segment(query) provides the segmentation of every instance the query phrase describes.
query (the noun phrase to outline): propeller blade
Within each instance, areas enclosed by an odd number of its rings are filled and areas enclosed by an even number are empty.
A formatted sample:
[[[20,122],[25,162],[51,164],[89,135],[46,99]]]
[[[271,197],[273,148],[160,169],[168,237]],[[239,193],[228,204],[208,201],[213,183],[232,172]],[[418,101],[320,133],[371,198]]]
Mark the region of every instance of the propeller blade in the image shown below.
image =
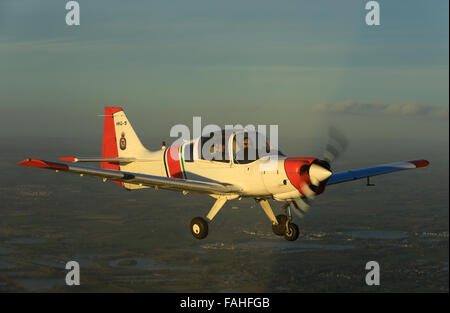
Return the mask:
[[[329,137],[328,142],[325,149],[323,159],[330,163],[338,158],[346,149],[348,145],[348,141],[345,135],[336,128],[336,127],[331,126],[328,133]]]
[[[302,210],[305,214],[310,208],[310,204],[307,200],[307,199],[299,197],[299,198],[294,199],[293,202],[295,207]]]
[[[303,218],[309,210],[310,206],[307,201],[301,198],[297,198],[292,201],[292,203],[291,207],[295,214],[301,218]]]
[[[330,169],[330,162],[336,160],[348,146],[348,141],[344,134],[334,127],[329,127],[329,136],[328,143],[324,152],[324,156],[322,160],[317,160],[308,166],[301,167],[300,174],[303,175],[307,171],[309,178],[309,183],[301,183],[300,188],[303,195],[289,202],[288,203],[294,213],[301,218],[305,216],[310,207],[309,200],[313,200],[317,193],[323,192],[323,189],[320,189],[320,184],[326,180],[332,175],[332,171]],[[282,208],[287,208],[286,204]]]
[[[300,218],[303,218],[305,214],[306,213],[301,210],[301,209],[294,207],[292,207],[292,211]]]
[[[312,191],[308,184],[304,183],[302,183],[300,187],[304,195],[309,199],[314,199],[316,194],[313,190]]]

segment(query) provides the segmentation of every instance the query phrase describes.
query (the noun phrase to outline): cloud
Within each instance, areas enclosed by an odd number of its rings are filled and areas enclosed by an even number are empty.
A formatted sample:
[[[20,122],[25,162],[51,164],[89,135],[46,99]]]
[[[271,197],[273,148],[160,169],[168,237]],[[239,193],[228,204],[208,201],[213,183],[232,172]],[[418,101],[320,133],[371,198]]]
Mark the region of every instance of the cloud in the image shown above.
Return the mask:
[[[398,103],[396,104],[392,104],[387,107],[383,110],[383,113],[390,115],[421,115],[426,114],[426,113],[429,109],[430,108],[423,107],[416,103]]]
[[[436,109],[432,111],[430,115],[432,115],[434,117],[441,119],[449,119],[449,109],[447,108],[442,108],[440,109]]]
[[[408,116],[415,117],[428,117],[442,119],[449,119],[449,111],[448,107],[439,107],[427,105],[423,105],[416,103],[396,103],[392,104],[370,103],[362,103],[352,100],[350,100],[328,104],[324,102],[311,107],[311,111],[317,113],[332,113],[351,114],[360,115],[375,114],[408,117]]]

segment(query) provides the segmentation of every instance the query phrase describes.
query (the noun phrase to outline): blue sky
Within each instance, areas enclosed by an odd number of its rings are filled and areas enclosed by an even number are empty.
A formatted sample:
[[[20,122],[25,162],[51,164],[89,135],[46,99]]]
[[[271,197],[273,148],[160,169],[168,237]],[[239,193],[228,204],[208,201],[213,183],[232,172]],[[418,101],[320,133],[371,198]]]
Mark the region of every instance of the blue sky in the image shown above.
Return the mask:
[[[352,132],[362,122],[388,125],[383,136],[412,127],[418,123],[429,123],[427,136],[440,131],[439,125],[448,128],[448,46],[448,1],[379,1],[381,9],[381,27],[365,26],[365,1],[152,1],[80,0],[82,25],[69,27],[65,23],[65,0],[1,0],[0,8],[0,107],[11,117],[0,126],[0,130],[25,135],[40,125],[41,135],[85,135],[100,131],[101,123],[95,116],[107,105],[122,105],[143,131],[167,133],[174,123],[191,123],[193,115],[201,115],[206,122],[222,125],[229,123],[280,123],[288,131],[311,128],[325,120],[337,118],[344,124],[353,125]],[[358,110],[332,110],[339,103],[358,103]],[[419,108],[413,112],[398,110],[396,115],[388,108],[411,104]]]

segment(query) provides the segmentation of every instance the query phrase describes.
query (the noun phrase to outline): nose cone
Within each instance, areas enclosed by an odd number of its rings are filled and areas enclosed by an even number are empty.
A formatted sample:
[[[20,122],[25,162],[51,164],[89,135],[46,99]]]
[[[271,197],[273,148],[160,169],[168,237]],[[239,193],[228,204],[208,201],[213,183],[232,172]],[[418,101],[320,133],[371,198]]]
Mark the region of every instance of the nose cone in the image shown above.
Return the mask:
[[[332,172],[324,167],[321,166],[317,164],[313,163],[310,167],[309,172],[310,179],[312,184],[316,186],[317,186],[323,181],[329,178],[332,174]]]

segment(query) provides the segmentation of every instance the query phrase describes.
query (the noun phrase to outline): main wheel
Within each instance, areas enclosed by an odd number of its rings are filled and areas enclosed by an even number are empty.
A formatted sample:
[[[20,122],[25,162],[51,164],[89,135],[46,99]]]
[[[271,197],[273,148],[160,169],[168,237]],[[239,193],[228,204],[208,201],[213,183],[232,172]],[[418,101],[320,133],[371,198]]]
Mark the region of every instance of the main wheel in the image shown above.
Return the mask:
[[[289,241],[296,241],[299,235],[299,230],[297,225],[293,223],[289,223],[285,233],[284,234],[285,239]]]
[[[202,239],[206,237],[208,234],[208,224],[204,219],[200,217],[195,217],[197,218],[192,219],[190,225],[191,232],[194,237],[198,239]]]
[[[272,229],[275,234],[279,236],[283,236],[286,230],[286,226],[287,216],[285,215],[279,215],[276,217],[279,225],[272,225]]]

